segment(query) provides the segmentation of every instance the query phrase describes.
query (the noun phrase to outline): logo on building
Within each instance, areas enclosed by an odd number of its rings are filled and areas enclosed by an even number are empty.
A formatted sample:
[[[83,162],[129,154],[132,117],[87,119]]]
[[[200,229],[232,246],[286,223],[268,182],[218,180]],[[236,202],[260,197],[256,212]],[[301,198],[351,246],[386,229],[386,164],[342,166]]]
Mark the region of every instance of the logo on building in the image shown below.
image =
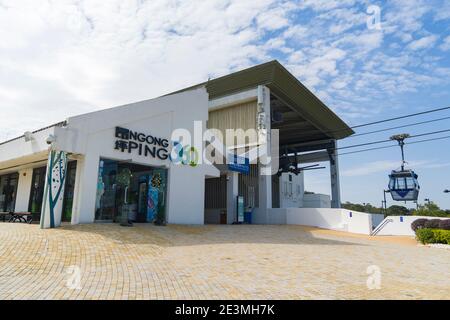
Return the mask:
[[[169,157],[169,153],[168,149],[169,145],[169,141],[166,139],[157,137],[128,129],[121,127],[115,127],[115,136],[116,140],[114,149],[122,152],[126,152],[130,153],[135,152],[141,156],[157,158],[161,160],[165,160]]]

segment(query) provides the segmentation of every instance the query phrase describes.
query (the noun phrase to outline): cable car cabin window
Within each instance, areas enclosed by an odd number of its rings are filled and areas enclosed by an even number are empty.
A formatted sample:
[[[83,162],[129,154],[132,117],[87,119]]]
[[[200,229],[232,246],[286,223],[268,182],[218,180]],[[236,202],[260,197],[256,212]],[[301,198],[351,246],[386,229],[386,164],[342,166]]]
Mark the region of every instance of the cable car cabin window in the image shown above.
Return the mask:
[[[397,184],[396,189],[406,189],[406,178],[401,178],[397,179]]]
[[[407,178],[406,183],[407,181],[407,188],[410,189],[411,189],[415,188],[416,184],[415,179],[411,178]]]
[[[388,186],[390,190],[394,190],[395,188],[395,182],[396,180],[392,178],[391,178],[389,182],[389,186]]]
[[[414,189],[418,187],[417,179],[415,174],[412,174],[408,176],[405,176],[405,173],[401,173],[397,172],[391,175],[389,183],[389,189],[394,190]]]

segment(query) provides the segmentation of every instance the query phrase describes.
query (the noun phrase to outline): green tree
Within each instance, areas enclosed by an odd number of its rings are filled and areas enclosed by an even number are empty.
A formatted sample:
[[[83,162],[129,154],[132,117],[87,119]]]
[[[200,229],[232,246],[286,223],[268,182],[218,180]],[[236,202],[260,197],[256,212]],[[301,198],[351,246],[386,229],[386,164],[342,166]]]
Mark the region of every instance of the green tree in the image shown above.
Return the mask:
[[[387,211],[386,215],[391,216],[399,216],[406,215],[410,214],[410,210],[407,208],[403,206],[397,205],[391,205],[387,210]]]
[[[369,203],[359,204],[357,204],[349,202],[344,202],[346,203],[341,204],[341,207],[348,210],[363,212],[372,213],[382,213],[382,209],[374,206]]]
[[[432,202],[422,205],[420,205],[419,208],[413,211],[413,215],[422,216],[445,217],[449,216],[448,215],[445,211],[440,209],[439,206]]]

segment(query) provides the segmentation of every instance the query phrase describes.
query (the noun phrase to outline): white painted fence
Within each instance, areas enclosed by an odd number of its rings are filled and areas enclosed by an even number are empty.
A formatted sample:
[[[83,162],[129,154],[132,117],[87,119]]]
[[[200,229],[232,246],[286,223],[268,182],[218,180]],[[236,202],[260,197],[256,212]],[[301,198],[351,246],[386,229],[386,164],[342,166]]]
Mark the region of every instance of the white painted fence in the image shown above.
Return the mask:
[[[411,228],[411,223],[416,220],[421,218],[430,219],[450,219],[450,218],[437,217],[423,216],[388,216],[380,225],[380,230],[374,230],[375,235],[396,235],[415,236],[414,232]]]
[[[425,216],[390,216],[383,220],[383,215],[358,212],[345,209],[321,208],[275,208],[269,209],[266,216],[257,215],[254,220],[254,223],[267,224],[286,224],[310,226],[327,229],[344,231],[353,233],[364,234],[385,235],[416,236],[411,228],[411,223],[419,218],[432,219],[450,219],[446,218]]]
[[[328,229],[345,231],[349,232],[369,235],[373,229],[373,224],[372,220],[377,221],[382,221],[382,215],[376,214],[374,219],[373,214],[365,213],[343,209],[321,208],[284,208],[282,209],[269,209],[266,217],[261,217],[261,221],[255,221],[255,223],[280,224],[287,224],[311,226]]]

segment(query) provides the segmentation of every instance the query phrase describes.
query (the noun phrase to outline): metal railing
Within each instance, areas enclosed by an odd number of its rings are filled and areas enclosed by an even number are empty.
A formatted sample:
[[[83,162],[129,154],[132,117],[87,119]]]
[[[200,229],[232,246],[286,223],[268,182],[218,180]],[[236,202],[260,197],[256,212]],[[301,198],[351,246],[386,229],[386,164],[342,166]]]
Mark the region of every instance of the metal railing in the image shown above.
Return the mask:
[[[388,219],[385,219],[372,231],[370,235],[373,236],[374,236],[389,223],[393,222],[394,220],[390,218],[386,218]]]

